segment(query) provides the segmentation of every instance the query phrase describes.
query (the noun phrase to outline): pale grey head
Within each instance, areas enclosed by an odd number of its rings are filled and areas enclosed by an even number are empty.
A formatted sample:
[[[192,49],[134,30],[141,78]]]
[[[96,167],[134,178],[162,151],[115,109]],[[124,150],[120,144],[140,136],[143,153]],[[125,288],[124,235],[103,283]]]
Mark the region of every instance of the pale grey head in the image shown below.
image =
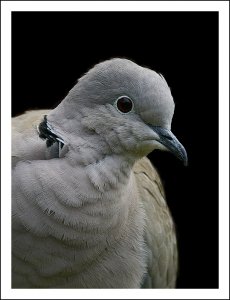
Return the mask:
[[[131,61],[126,59],[116,58],[102,62],[96,65],[79,80],[59,106],[48,115],[48,121],[54,125],[62,139],[68,143],[75,143],[75,134],[84,133],[100,138],[101,145],[105,145],[102,141],[110,145],[110,149],[116,153],[134,155],[138,157],[146,155],[155,149],[169,150],[182,160],[187,164],[187,155],[185,149],[171,132],[171,124],[174,112],[174,101],[166,81],[163,76],[150,69],[142,67]]]

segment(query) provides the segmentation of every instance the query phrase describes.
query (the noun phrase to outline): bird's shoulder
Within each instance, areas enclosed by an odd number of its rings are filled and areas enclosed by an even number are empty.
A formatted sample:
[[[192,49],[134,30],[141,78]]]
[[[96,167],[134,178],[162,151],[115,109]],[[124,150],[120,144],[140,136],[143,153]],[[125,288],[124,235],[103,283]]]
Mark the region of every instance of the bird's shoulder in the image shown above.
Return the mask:
[[[20,161],[34,159],[42,159],[44,155],[44,147],[45,143],[39,138],[37,130],[38,125],[41,121],[43,116],[47,114],[50,110],[32,110],[24,113],[18,116],[12,118],[11,126],[12,132],[12,167],[15,167],[18,162]]]
[[[12,132],[15,133],[19,133],[23,134],[23,133],[27,132],[33,128],[37,126],[41,119],[43,115],[44,115],[48,114],[49,110],[44,110],[31,110],[27,111],[24,113],[19,115],[12,118]]]

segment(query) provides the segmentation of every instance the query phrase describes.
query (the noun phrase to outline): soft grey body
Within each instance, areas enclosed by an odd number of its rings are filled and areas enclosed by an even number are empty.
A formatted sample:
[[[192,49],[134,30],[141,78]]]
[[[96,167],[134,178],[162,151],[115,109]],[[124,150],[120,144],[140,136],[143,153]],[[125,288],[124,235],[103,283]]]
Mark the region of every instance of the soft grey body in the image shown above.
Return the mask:
[[[152,130],[151,126],[163,127],[169,132],[174,109],[174,105],[170,91],[164,79],[155,72],[137,65],[127,60],[115,59],[97,65],[84,76],[79,81],[57,108],[52,111],[43,111],[31,112],[13,119],[12,219],[13,232],[12,263],[12,286],[23,288],[31,287],[98,288],[140,288],[144,281],[148,287],[174,287],[176,282],[177,264],[176,239],[172,220],[166,204],[159,177],[147,159],[140,159],[156,148],[165,149],[156,131]],[[42,120],[42,114],[47,114],[47,118],[56,134],[65,142],[61,150],[56,142],[48,149],[45,142],[39,138],[36,127]],[[124,95],[131,97],[135,108],[127,114],[119,112],[115,104],[116,99]]]

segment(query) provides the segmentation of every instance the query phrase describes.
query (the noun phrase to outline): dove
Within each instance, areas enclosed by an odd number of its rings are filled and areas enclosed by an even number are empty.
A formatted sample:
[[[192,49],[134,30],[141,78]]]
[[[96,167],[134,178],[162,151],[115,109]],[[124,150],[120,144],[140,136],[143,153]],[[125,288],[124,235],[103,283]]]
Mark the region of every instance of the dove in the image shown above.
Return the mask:
[[[171,131],[171,126],[175,105],[169,86],[163,76],[148,68],[140,66],[130,60],[122,58],[113,58],[97,64],[80,78],[77,83],[55,109],[29,111],[12,119],[12,288],[176,288],[178,261],[177,242],[174,223],[166,201],[165,193],[159,174],[146,156],[155,149],[172,152],[175,156],[187,164],[186,150]]]

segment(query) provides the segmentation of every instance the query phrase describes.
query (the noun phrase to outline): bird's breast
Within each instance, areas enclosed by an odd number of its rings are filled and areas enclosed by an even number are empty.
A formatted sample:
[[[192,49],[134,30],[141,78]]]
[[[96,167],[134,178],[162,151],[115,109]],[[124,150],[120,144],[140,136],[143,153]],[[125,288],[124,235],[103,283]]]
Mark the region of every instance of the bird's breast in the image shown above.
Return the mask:
[[[125,187],[121,185],[111,191],[101,191],[93,186],[86,173],[70,169],[65,164],[55,167],[44,162],[40,161],[39,165],[35,162],[20,164],[15,168],[13,175],[13,216],[14,220],[13,237],[13,264],[14,268],[13,283],[14,287],[21,285],[27,287],[139,287],[145,268],[143,232],[143,219],[142,210],[139,206],[135,191],[131,188],[132,184],[132,175]],[[20,176],[22,169],[24,176]]]

